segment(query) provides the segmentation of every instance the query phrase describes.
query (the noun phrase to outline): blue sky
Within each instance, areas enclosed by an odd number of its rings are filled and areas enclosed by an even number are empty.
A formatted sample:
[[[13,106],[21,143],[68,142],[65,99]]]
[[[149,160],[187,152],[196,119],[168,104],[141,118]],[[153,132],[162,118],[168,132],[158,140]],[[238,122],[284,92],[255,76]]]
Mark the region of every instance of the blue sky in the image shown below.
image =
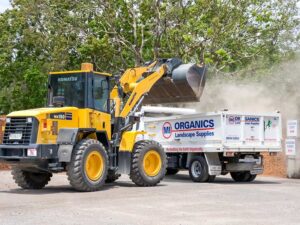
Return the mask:
[[[9,0],[0,0],[0,13],[5,11],[6,9],[10,7],[10,5]]]

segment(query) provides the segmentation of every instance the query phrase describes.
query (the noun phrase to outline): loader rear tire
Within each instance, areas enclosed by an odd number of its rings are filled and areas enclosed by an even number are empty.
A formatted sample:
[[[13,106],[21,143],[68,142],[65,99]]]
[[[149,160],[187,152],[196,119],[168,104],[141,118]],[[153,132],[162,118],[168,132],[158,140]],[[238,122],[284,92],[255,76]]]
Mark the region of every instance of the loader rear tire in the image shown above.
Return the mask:
[[[138,186],[154,186],[158,184],[164,177],[166,173],[167,161],[167,157],[165,152],[160,144],[154,141],[141,141],[136,143],[133,151],[131,165],[130,175],[130,179]]]
[[[25,171],[19,168],[15,167],[14,167],[11,172],[13,176],[13,178],[16,184],[20,187],[24,189],[41,189],[45,187],[51,179],[52,175],[51,173],[40,173]]]
[[[105,183],[107,177],[108,169],[108,156],[104,146],[98,141],[93,139],[83,139],[76,145],[72,153],[71,161],[67,167],[67,174],[71,185],[74,189],[78,191],[87,192],[98,191]]]
[[[196,156],[191,160],[189,168],[189,174],[191,179],[195,182],[208,182],[210,177],[208,171],[208,166],[204,157],[200,156]]]
[[[167,168],[166,173],[166,175],[174,175],[178,173],[179,171],[179,169],[171,168]]]
[[[253,181],[256,177],[256,175],[252,175],[249,171],[243,171],[241,172],[232,172],[230,173],[232,178],[235,182],[249,182]]]

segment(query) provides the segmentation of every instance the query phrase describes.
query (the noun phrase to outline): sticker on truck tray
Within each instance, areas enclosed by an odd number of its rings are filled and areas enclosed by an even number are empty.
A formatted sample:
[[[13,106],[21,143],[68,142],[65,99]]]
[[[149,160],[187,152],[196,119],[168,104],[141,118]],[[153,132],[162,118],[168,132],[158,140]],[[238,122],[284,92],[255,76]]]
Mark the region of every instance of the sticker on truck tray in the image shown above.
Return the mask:
[[[215,123],[213,119],[207,119],[203,120],[199,120],[183,121],[179,121],[174,123],[174,127],[170,122],[165,122],[162,127],[162,135],[165,139],[169,139],[172,135],[176,138],[192,138],[197,137],[204,138],[210,136],[214,136],[214,133]]]
[[[259,124],[260,126],[260,117],[256,116],[245,116],[244,136],[244,138],[246,141],[253,142],[257,142],[259,141],[260,131]]]
[[[226,115],[226,121],[225,134],[226,140],[227,142],[231,142],[240,141],[241,137],[241,116],[239,115]]]
[[[232,125],[237,125],[241,124],[241,116],[233,115],[227,115],[227,124]]]
[[[246,116],[245,119],[245,124],[248,125],[259,125],[260,121],[260,118],[258,117],[254,117]]]

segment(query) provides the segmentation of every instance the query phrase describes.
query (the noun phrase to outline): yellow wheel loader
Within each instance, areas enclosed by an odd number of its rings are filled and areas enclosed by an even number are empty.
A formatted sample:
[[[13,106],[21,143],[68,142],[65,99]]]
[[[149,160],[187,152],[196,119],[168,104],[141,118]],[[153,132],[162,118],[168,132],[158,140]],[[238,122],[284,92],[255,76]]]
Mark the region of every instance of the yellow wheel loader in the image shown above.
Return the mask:
[[[135,113],[144,102],[149,104],[158,103],[197,101],[200,97],[204,88],[206,68],[195,64],[184,64],[177,58],[170,59],[160,59],[141,67],[127,69],[123,75],[118,78],[103,72],[94,72],[92,64],[84,63],[78,71],[53,72],[49,74],[47,107],[35,109],[13,112],[7,116],[4,134],[3,142],[0,146],[0,160],[10,163],[13,167],[12,174],[15,181],[19,186],[25,189],[41,189],[50,181],[53,173],[66,171],[71,185],[78,191],[98,191],[106,182],[113,182],[122,174],[128,174],[133,182],[139,186],[154,186],[162,180],[166,172],[167,160],[165,152],[159,143],[150,140],[136,141],[136,136],[145,134],[145,131],[132,131],[133,124],[138,125],[139,121]]]

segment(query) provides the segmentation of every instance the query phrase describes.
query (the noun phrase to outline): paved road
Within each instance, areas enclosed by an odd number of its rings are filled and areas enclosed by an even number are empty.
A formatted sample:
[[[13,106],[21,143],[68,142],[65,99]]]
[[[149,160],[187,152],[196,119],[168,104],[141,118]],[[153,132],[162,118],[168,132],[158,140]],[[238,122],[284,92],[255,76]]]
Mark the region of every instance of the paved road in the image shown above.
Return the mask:
[[[55,175],[49,185],[45,189],[36,191],[21,190],[14,184],[8,171],[0,171],[0,225],[18,224],[43,225],[64,224],[73,225],[82,224],[86,225],[101,224],[208,224],[265,224],[300,224],[300,180],[293,180],[265,177],[259,177],[255,182],[246,184],[242,183],[235,183],[228,177],[217,178],[216,182],[200,184],[191,182],[187,174],[183,172],[175,176],[169,177],[157,187],[144,188],[136,187],[125,175],[116,183],[105,186],[102,191],[90,193],[82,193],[74,192],[67,182],[66,176],[62,174]]]

